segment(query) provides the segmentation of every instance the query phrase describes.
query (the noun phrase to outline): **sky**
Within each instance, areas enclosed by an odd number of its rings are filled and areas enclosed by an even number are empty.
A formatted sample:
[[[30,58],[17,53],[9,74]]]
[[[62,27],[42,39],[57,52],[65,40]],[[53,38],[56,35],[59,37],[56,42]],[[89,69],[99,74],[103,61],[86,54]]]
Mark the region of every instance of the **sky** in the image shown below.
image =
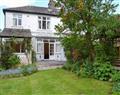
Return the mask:
[[[47,7],[48,5],[49,0],[0,0],[0,29],[3,29],[4,27],[4,15],[2,9],[3,11],[3,8],[17,7],[20,6],[30,5],[43,7]],[[120,0],[114,0],[115,5],[116,4],[119,4],[118,8],[116,9],[116,13],[119,13],[120,15]]]

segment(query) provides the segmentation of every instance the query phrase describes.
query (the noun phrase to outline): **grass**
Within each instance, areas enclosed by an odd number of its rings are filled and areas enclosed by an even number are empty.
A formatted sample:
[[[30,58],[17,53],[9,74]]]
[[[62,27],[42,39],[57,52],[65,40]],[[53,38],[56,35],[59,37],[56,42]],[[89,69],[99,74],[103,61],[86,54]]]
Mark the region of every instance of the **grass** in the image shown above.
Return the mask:
[[[51,70],[41,71],[36,73],[30,76],[17,78],[4,79],[0,79],[0,95],[110,95],[111,84],[107,82],[104,82],[93,79],[87,78],[80,78],[76,77],[73,73],[60,69],[53,69],[55,70]]]

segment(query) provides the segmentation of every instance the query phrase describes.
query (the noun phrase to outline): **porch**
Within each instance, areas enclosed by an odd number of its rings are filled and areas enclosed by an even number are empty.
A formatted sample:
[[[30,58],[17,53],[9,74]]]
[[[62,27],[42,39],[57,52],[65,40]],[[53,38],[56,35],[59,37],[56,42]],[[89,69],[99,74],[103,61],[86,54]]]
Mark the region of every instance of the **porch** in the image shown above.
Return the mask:
[[[30,46],[31,40],[32,34],[31,36],[31,31],[28,29],[18,29],[8,28],[4,28],[4,29],[0,34],[0,41],[1,39],[0,43],[1,41],[0,46],[1,44],[0,51],[0,57],[3,50],[4,51],[8,51],[5,46],[3,48],[3,45],[7,44],[5,45],[9,45],[8,46],[11,50],[11,52],[17,55],[20,59],[21,63],[26,64],[30,64],[31,62],[31,50],[29,54],[27,47]]]

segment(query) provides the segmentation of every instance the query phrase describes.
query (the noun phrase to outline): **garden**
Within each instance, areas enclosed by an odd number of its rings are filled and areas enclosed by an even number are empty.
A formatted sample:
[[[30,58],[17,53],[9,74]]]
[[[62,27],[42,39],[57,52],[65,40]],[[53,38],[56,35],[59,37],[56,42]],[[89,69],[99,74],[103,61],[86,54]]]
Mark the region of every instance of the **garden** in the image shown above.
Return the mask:
[[[115,14],[115,12],[117,5],[113,3],[113,0],[65,0],[58,0],[55,6],[61,7],[59,15],[61,19],[62,24],[56,25],[57,36],[58,35],[60,36],[60,40],[64,49],[67,60],[65,64],[62,69],[58,69],[42,71],[37,72],[36,65],[34,64],[29,65],[25,66],[18,66],[19,62],[19,58],[11,52],[10,48],[6,45],[1,54],[1,61],[0,70],[1,68],[0,77],[0,94],[3,95],[48,95],[52,94],[59,95],[57,94],[64,95],[68,94],[73,95],[120,95],[120,71],[115,68],[114,64],[114,60],[120,58],[120,51],[117,50],[120,48],[119,40],[120,36],[120,32],[119,30],[120,24],[119,15]],[[15,71],[13,73],[10,69],[15,67]]]

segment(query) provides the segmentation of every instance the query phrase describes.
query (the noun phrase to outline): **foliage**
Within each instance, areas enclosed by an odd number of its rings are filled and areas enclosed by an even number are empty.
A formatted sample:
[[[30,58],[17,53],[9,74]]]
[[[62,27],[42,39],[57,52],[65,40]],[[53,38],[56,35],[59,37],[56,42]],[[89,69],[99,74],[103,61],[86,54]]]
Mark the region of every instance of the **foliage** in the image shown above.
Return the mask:
[[[94,74],[93,74],[95,79],[103,80],[106,81],[110,80],[114,71],[113,67],[112,66],[109,62],[105,62],[107,63],[95,63],[94,66]]]
[[[81,63],[79,61],[75,62],[72,66],[72,72],[74,72],[78,77],[80,74],[80,67]]]
[[[37,71],[37,68],[35,64],[28,64],[30,65],[26,65],[22,66],[21,71],[21,73],[25,76],[33,73]]]
[[[108,80],[112,77],[111,76],[113,70],[111,65],[110,64],[116,56],[116,51],[114,45],[115,39],[120,36],[120,32],[118,32],[118,30],[120,26],[120,21],[118,20],[119,16],[118,15],[114,15],[115,10],[118,5],[114,4],[112,0],[56,0],[56,5],[61,8],[60,10],[59,17],[61,17],[61,20],[62,24],[58,24],[56,27],[56,31],[58,31],[58,34],[61,38],[61,42],[63,46],[65,49],[67,59],[69,62],[65,66],[69,69],[75,68],[72,70],[78,73],[78,72],[84,75],[85,76],[89,76],[92,74],[92,70],[90,69],[94,68],[94,77],[97,79],[104,80]],[[84,62],[85,62],[87,58],[89,61],[86,65]],[[76,62],[80,63],[77,68],[77,64],[73,64]],[[92,63],[96,63],[96,59],[99,64],[94,64]],[[92,66],[91,64],[93,64],[93,68]]]
[[[33,49],[32,51],[32,63],[35,63],[36,61],[36,53]]]
[[[8,58],[8,63],[12,65],[10,66],[14,66],[13,67],[17,64],[20,64],[20,60],[18,56],[14,54]]]
[[[95,43],[95,44],[96,58],[94,59],[98,62],[102,62],[100,63],[105,62],[107,61],[108,63],[108,61],[112,63],[115,58],[117,54],[117,52],[115,48],[113,47],[114,43],[110,41],[109,42],[103,43]]]
[[[0,78],[4,78],[17,77],[22,76],[22,75],[19,68],[15,69],[12,69],[4,70],[0,72]]]
[[[92,77],[93,75],[93,64],[91,62],[90,64],[88,60],[86,60],[83,64],[81,70],[80,71],[80,75],[83,77]]]
[[[75,1],[69,0],[58,0],[56,1],[57,3],[55,4],[62,8],[61,9],[59,15],[61,18],[62,24],[60,24],[56,26],[56,30],[58,31],[58,35],[60,35],[62,44],[67,52],[69,51],[71,54],[70,58],[73,62],[74,61],[72,52],[73,53],[74,50],[77,50],[79,55],[77,59],[77,61],[83,61],[83,62],[87,59],[89,59],[90,63],[92,62],[93,63],[96,58],[97,57],[101,58],[101,57],[105,59],[104,60],[104,61],[109,60],[113,60],[114,56],[114,39],[119,36],[120,36],[120,34],[117,30],[120,26],[120,22],[117,15],[115,17],[114,13],[117,6],[113,2],[113,0],[73,0]],[[105,56],[107,56],[104,58],[103,56]],[[103,55],[101,55],[103,52]],[[99,48],[98,46],[99,44]],[[112,49],[113,47],[113,51]]]
[[[120,82],[120,71],[115,71],[113,75],[112,76],[112,81],[115,82]]]
[[[0,74],[0,78],[4,78],[17,77],[29,75],[33,73],[37,72],[37,68],[35,64],[30,64],[28,65],[22,66],[18,68],[14,69],[10,69],[1,71]]]
[[[71,71],[72,69],[72,64],[68,59],[67,61],[62,68],[66,70]]]
[[[120,82],[115,82],[112,89],[113,95],[120,95]]]
[[[11,47],[9,42],[8,42],[4,43],[4,45],[2,46],[1,59],[0,57],[1,65],[2,67],[6,69],[8,69],[12,67],[12,64],[9,64],[8,58],[9,59],[12,55],[13,57],[13,49]]]

